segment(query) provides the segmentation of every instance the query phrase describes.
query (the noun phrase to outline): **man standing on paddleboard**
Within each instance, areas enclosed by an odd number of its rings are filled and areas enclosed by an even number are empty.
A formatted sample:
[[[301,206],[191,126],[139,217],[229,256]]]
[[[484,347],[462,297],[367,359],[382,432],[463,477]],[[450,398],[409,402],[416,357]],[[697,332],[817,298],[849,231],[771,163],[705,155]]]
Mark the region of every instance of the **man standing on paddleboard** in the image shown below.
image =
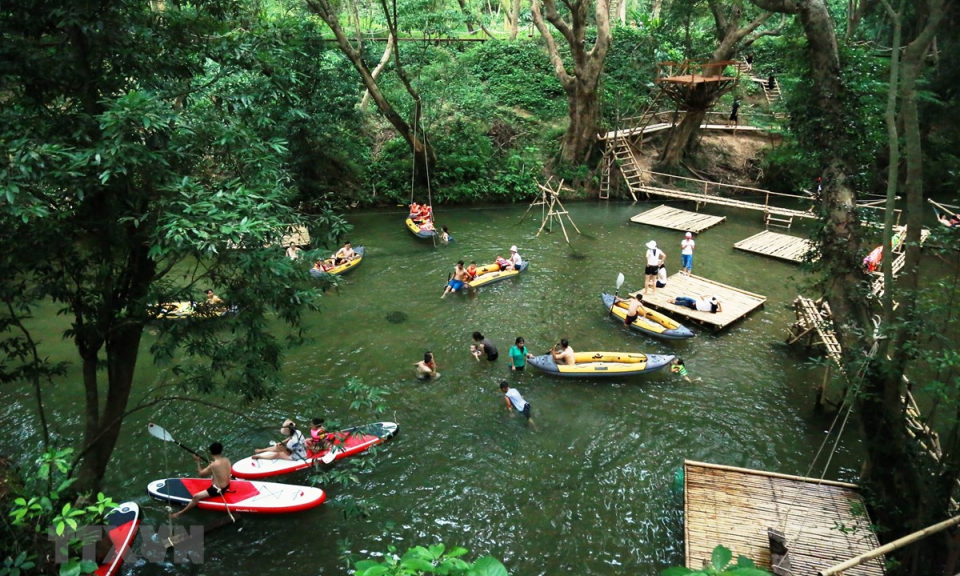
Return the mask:
[[[210,488],[193,495],[191,500],[184,509],[171,515],[172,518],[176,518],[197,505],[200,501],[208,498],[220,496],[229,489],[232,463],[222,455],[223,447],[221,443],[215,442],[208,447],[213,461],[204,469],[201,464],[201,458],[195,454],[193,457],[197,464],[199,477],[205,477],[212,476],[212,483]]]

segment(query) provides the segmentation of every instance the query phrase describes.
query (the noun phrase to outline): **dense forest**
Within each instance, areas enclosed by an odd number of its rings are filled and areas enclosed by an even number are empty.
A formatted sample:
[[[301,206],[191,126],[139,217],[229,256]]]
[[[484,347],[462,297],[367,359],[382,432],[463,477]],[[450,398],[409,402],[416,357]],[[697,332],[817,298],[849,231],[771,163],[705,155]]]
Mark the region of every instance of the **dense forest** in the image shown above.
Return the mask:
[[[286,347],[301,341],[302,316],[319,308],[322,294],[291,261],[276,259],[273,248],[288,228],[306,225],[319,248],[329,248],[347,237],[349,210],[427,201],[438,205],[526,202],[537,194],[536,182],[563,178],[569,199],[596,199],[608,175],[611,196],[627,200],[633,194],[598,134],[631,126],[652,111],[683,115],[674,130],[653,140],[645,159],[660,172],[814,195],[820,220],[814,240],[820,255],[804,265],[833,312],[850,395],[866,446],[861,478],[881,542],[889,542],[953,516],[960,472],[960,358],[957,354],[957,227],[939,226],[927,200],[953,204],[960,181],[960,97],[952,53],[959,6],[946,0],[570,0],[421,2],[416,0],[114,1],[18,1],[0,7],[0,107],[3,153],[0,182],[0,386],[30,388],[41,427],[23,453],[3,455],[8,471],[0,495],[5,524],[0,574],[57,573],[43,531],[60,523],[95,521],[105,512],[96,499],[128,415],[135,368],[150,361],[175,365],[171,395],[199,400],[224,392],[253,403],[277,392]],[[47,359],[32,323],[39,307],[52,303],[72,327],[62,336],[72,343],[84,391],[83,426],[72,439],[49,433],[44,398],[55,393],[68,367]],[[149,348],[141,346],[152,303],[180,301],[213,282],[245,313],[227,320],[232,338],[219,337],[221,326],[200,323],[167,327]],[[732,171],[699,128],[709,113],[728,118],[735,105],[744,124],[751,116],[776,138]],[[958,570],[959,539],[948,530],[889,555],[893,574],[940,574]],[[895,206],[907,226],[904,276],[879,299],[870,296],[861,259],[878,242],[893,250]],[[913,388],[928,405],[926,424],[939,432],[940,459],[932,460],[907,432],[902,394],[911,374],[923,375]],[[660,81],[673,68],[734,81],[667,94]],[[952,280],[925,285],[922,263],[951,269]],[[887,207],[885,220],[856,208],[859,200],[880,198]],[[779,86],[783,98],[770,102],[753,76]],[[887,287],[894,285],[891,257],[881,263]],[[935,229],[921,256],[923,224]],[[68,573],[91,572],[89,565],[76,560]]]

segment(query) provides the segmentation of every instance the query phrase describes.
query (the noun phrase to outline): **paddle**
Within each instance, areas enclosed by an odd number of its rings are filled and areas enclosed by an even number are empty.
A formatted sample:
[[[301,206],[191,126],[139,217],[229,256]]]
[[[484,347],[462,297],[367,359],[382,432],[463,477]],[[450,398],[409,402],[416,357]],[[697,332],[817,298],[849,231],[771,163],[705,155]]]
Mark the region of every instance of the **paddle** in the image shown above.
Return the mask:
[[[172,442],[184,450],[196,456],[205,462],[209,462],[209,460],[192,449],[178,442],[163,428],[153,423],[148,423],[148,433],[158,439],[168,442]],[[232,522],[236,522],[236,520],[231,512],[223,492],[221,491],[220,495],[225,507],[225,509]]]
[[[200,458],[206,462],[210,461],[209,460],[192,449],[178,442],[163,428],[153,423],[148,423],[148,431],[150,435],[167,442],[172,442],[184,450]]]
[[[610,312],[612,314],[617,302],[619,290],[622,286],[624,282],[625,278],[622,273],[618,273],[616,284],[616,288],[614,300],[613,304],[611,305]]]

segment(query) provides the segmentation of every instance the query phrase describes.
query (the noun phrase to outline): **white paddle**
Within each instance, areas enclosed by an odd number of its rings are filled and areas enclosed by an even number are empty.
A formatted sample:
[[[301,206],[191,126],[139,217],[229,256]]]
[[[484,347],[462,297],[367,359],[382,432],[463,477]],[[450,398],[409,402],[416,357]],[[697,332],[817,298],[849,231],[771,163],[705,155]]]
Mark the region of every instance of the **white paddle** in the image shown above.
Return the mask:
[[[615,296],[617,296],[620,288],[621,288],[624,282],[625,278],[623,274],[618,272],[618,276],[616,282],[616,289]]]
[[[207,462],[208,460],[192,449],[178,442],[163,428],[153,423],[148,423],[148,433],[154,437],[167,442],[171,442],[188,452]],[[221,490],[220,495],[225,507],[225,509],[232,522],[236,522],[236,520],[231,512],[224,493]]]
[[[335,446],[331,446],[321,459],[320,459],[323,464],[329,464],[333,462],[336,458],[336,454],[338,451]]]

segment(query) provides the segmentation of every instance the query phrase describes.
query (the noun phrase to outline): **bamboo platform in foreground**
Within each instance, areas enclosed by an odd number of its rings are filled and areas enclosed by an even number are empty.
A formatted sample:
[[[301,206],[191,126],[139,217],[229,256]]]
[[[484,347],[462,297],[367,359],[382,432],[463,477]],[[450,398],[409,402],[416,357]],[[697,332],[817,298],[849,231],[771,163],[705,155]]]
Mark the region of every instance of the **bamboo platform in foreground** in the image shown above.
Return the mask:
[[[699,569],[709,560],[715,546],[723,545],[732,550],[734,558],[744,554],[762,568],[771,569],[771,556],[767,529],[772,528],[784,534],[791,574],[795,576],[816,576],[818,572],[878,547],[879,543],[871,528],[865,505],[856,485],[691,461],[684,461],[685,563],[688,568]],[[884,559],[880,557],[844,572],[845,576],[882,576]]]
[[[657,289],[655,293],[644,295],[643,302],[647,306],[664,312],[671,316],[681,316],[690,320],[717,330],[724,328],[764,305],[766,297],[748,292],[701,277],[678,273],[669,277],[665,287]],[[699,298],[705,295],[717,296],[722,308],[722,312],[714,313],[698,311],[668,302],[678,296],[688,296],[694,298]]]
[[[664,205],[657,207],[632,217],[630,221],[636,223],[682,231],[689,231],[697,234],[716,225],[725,221],[726,217],[715,216],[696,212],[692,212]]]
[[[809,240],[785,234],[777,233],[766,230],[755,235],[735,243],[734,248],[748,252],[797,263],[802,262],[804,256],[810,249],[812,244]]]

